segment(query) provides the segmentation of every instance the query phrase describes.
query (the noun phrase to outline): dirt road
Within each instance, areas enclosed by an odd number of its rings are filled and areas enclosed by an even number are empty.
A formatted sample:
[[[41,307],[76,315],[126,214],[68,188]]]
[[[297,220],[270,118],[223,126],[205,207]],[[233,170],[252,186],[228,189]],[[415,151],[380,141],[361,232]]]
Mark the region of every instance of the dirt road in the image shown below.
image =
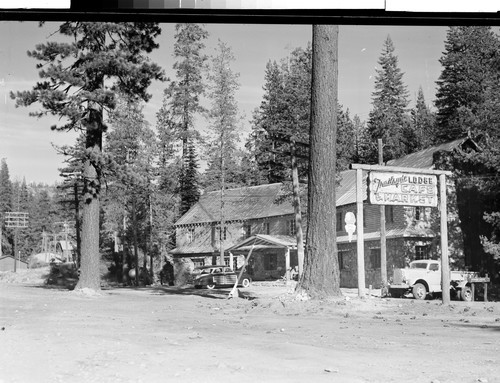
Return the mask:
[[[158,287],[133,289],[127,288],[105,289],[98,295],[44,287],[28,281],[20,284],[0,282],[0,382],[194,382],[360,382],[367,383],[410,382],[445,383],[500,382],[500,303],[454,302],[449,306],[442,306],[440,301],[419,301],[408,299],[357,298],[355,291],[344,291],[344,298],[327,302],[299,301],[282,286],[270,284],[254,285],[243,291],[247,298],[226,299],[227,290],[214,291]]]

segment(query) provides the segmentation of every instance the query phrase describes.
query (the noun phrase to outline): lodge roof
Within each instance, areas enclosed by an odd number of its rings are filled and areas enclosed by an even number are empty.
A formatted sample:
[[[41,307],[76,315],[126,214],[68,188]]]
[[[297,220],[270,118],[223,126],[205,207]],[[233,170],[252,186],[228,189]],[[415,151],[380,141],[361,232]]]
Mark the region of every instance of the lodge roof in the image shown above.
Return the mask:
[[[288,215],[295,213],[293,207],[289,200],[277,202],[280,195],[281,187],[280,183],[230,189],[224,190],[224,221],[244,221],[252,219],[260,219],[268,217]],[[214,191],[203,194],[195,205],[176,222],[175,226],[203,224],[221,221],[221,204],[220,191]],[[433,154],[440,151],[450,151],[461,148],[468,143],[475,145],[469,137],[434,146],[387,162],[387,166],[433,169]],[[341,180],[336,192],[336,206],[342,206],[356,203],[356,170],[348,170],[340,173]],[[363,200],[367,200],[366,173],[363,170]]]
[[[286,200],[282,202],[278,202],[278,198],[280,194],[281,187],[280,183],[230,189],[224,190],[224,221],[240,221],[293,214],[294,210],[290,201]],[[221,191],[212,191],[202,195],[197,203],[185,214],[176,222],[175,226],[197,224],[213,222],[219,222],[221,219]]]

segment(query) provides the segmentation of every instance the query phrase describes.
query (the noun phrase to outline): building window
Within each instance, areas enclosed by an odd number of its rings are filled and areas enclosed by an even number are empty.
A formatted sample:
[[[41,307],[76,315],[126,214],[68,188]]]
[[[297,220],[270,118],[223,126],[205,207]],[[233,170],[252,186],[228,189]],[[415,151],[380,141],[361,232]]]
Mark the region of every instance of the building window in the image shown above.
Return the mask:
[[[371,268],[374,269],[380,269],[381,267],[381,253],[380,248],[373,248],[371,249],[370,250],[370,258]]]
[[[227,238],[227,228],[228,227],[224,226],[223,235],[223,239],[221,233],[221,228],[219,227],[217,227],[218,236],[219,240],[226,240]]]
[[[385,215],[386,223],[394,223],[394,206],[390,205],[386,205],[385,208]]]
[[[193,258],[190,260],[192,260],[194,267],[201,267],[205,265],[205,259],[203,258]]]
[[[343,221],[342,223],[343,213],[341,212],[337,212],[336,217],[336,231],[338,232],[343,230]]]
[[[243,226],[243,237],[245,238],[249,238],[252,234],[251,225],[248,224]]]
[[[288,221],[288,229],[289,235],[295,235],[296,233],[296,224],[295,220],[292,220]]]
[[[195,233],[195,228],[188,228],[187,233],[187,241],[188,243],[192,243],[194,241]]]
[[[264,259],[264,266],[265,270],[276,270],[277,268],[277,254],[265,254]]]
[[[367,209],[365,208],[363,208],[363,227],[366,228],[367,226]]]
[[[269,235],[270,235],[270,223],[268,222],[264,222],[263,225],[263,230],[264,234]]]
[[[417,220],[418,221],[423,219],[424,217],[424,211],[422,207],[418,206],[416,207],[415,208],[415,220]]]
[[[429,259],[429,247],[427,246],[415,246],[415,260],[422,260]]]
[[[348,251],[339,251],[338,254],[338,258],[339,270],[346,270],[347,268],[347,261]]]

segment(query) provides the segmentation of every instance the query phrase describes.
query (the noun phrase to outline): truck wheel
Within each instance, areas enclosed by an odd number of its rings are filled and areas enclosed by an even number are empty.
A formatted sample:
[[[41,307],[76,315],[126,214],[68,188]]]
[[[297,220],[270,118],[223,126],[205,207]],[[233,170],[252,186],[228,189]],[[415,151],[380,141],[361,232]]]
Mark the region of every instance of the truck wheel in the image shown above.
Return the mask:
[[[246,288],[250,286],[250,282],[251,283],[249,278],[245,278],[243,279],[242,279],[241,283],[242,287]]]
[[[421,283],[416,283],[413,287],[412,292],[415,298],[415,299],[422,300],[426,298],[427,292],[425,285],[424,285]]]
[[[463,301],[471,302],[472,300],[472,291],[470,287],[468,286],[466,286],[461,289],[460,296]]]

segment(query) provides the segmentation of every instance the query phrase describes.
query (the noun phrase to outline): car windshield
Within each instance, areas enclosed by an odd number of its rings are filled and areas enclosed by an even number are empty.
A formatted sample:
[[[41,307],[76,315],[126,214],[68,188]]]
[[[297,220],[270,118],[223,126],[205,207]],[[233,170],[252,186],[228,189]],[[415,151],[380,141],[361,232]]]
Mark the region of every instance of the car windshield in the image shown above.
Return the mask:
[[[426,269],[427,267],[427,263],[423,262],[418,262],[416,263],[412,263],[410,266],[411,269]]]

